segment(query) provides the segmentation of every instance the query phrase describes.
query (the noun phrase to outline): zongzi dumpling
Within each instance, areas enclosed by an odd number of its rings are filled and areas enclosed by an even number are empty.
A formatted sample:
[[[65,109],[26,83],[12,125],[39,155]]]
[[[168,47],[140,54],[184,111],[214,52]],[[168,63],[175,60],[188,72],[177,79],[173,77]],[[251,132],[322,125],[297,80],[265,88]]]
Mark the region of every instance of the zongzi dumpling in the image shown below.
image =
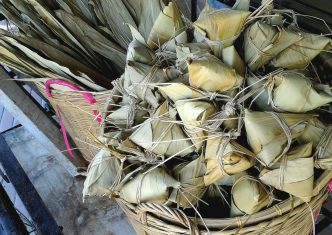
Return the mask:
[[[97,154],[93,159],[90,164],[87,171],[87,177],[84,183],[83,194],[83,198],[87,196],[103,196],[112,194],[111,188],[117,185],[114,185],[116,181],[119,176],[121,177],[120,167],[121,165],[120,160],[113,156],[107,151],[102,149]]]
[[[212,55],[204,55],[188,62],[188,66],[189,76],[191,86],[198,88],[204,91],[211,92],[223,92],[237,88],[242,85],[244,79],[232,68],[227,65],[220,60],[216,57]]]
[[[224,142],[226,137],[214,137],[210,135],[207,144],[205,154],[205,158],[207,166],[207,170],[204,179],[206,185],[209,185],[213,183],[217,182],[224,177],[229,175],[233,175],[239,173],[248,169],[255,164],[255,155],[251,152],[239,144],[235,140],[231,140],[228,142]],[[218,160],[219,151],[224,147],[224,151],[220,154],[222,154]],[[226,144],[223,147],[222,144]]]
[[[284,50],[273,59],[272,64],[276,67],[280,67],[290,69],[304,69],[319,53],[323,51],[332,49],[332,39],[319,35],[308,33],[301,32],[302,39],[296,42],[286,49]]]
[[[248,175],[246,172],[238,174],[234,176],[234,181],[232,189],[231,211],[230,213],[231,217],[244,215],[245,214],[253,214],[259,211],[270,204],[271,200],[271,196],[268,192],[268,190],[264,184],[257,179]]]
[[[259,177],[262,182],[268,185],[270,185],[280,190],[284,191],[302,199],[303,201],[308,202],[313,195],[314,173],[314,163],[312,155],[312,143],[308,143],[297,147],[292,150],[284,156],[287,160],[286,163],[282,163],[283,159],[277,164],[273,166],[271,170],[265,169],[261,172]]]
[[[164,168],[159,167],[152,170],[145,174],[142,172],[138,173],[134,178],[125,183],[121,188],[119,192],[119,197],[130,203],[135,203],[135,204],[147,202],[161,204],[165,203],[168,200],[171,188],[178,188],[181,184],[168,174]]]

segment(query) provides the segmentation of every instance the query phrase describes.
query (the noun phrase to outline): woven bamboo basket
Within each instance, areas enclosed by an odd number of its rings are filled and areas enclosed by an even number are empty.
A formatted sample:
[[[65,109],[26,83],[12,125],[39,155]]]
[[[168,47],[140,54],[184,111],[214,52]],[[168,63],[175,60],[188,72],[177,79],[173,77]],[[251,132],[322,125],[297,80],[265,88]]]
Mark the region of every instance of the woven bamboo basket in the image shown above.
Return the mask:
[[[45,86],[39,83],[37,86],[39,90],[49,101],[53,108],[55,108],[60,114],[66,130],[73,140],[77,148],[89,163],[99,150],[99,148],[95,146],[95,142],[94,137],[100,136],[100,129],[101,123],[97,121],[97,117],[91,112],[94,110],[101,112],[104,110],[105,103],[110,93],[109,91],[101,92],[88,92],[92,95],[96,102],[93,104],[89,104],[82,95],[82,92],[78,91],[63,91],[55,89],[52,89],[52,95],[50,98],[46,93]]]
[[[183,211],[165,206],[151,203],[143,203],[138,205],[134,205],[118,199],[117,202],[126,214],[128,218],[138,235],[182,234],[194,234],[233,235],[237,234],[260,235],[282,234],[293,235],[304,235],[311,234],[313,230],[313,223],[318,217],[320,210],[328,195],[326,188],[327,183],[332,177],[332,171],[326,171],[315,181],[314,196],[309,203],[305,203],[297,198],[291,198],[260,212],[255,214],[238,217],[222,219],[203,219],[206,225],[210,231],[207,230],[202,221],[196,218],[192,218],[185,215]]]
[[[285,234],[290,235],[307,235],[311,234],[314,228],[314,224],[320,212],[322,206],[325,202],[328,196],[327,187],[328,182],[332,179],[332,170],[326,170],[314,181],[313,199],[307,203],[298,198],[292,197],[271,207],[254,214],[231,218],[207,218],[202,220],[187,216],[181,209],[177,209],[162,205],[151,203],[131,204],[119,198],[115,198],[118,204],[126,214],[130,222],[138,235],[182,234],[205,235],[203,234],[224,235],[236,235],[240,234],[257,235]],[[104,112],[106,113],[113,109],[115,104],[118,102],[117,97],[121,92],[118,87],[114,87],[107,101]],[[104,125],[102,133],[107,132]]]

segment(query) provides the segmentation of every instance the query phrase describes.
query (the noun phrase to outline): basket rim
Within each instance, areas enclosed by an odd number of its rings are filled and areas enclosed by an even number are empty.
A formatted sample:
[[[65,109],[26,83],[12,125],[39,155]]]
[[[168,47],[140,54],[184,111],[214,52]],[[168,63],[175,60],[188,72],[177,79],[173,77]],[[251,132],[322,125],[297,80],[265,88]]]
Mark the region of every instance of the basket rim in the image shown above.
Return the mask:
[[[274,213],[268,214],[265,216],[261,216],[260,217],[261,213],[257,213],[252,215],[246,215],[241,217],[225,218],[216,219],[204,218],[204,222],[209,229],[216,231],[225,229],[229,230],[253,226],[260,223],[273,220],[287,215],[291,212],[301,208],[301,206],[307,206],[304,202],[299,199],[294,207],[289,209],[281,214]],[[165,217],[164,219],[162,215],[156,215],[149,213],[144,216],[146,221],[150,220],[157,221],[160,223],[166,223],[170,230],[171,229],[189,230],[183,225],[176,221]],[[116,199],[117,203],[127,215],[129,219],[141,223],[140,219],[142,215],[140,213],[137,209],[137,207],[122,200]],[[328,192],[324,189],[308,203],[312,205],[316,203],[321,201],[325,201],[326,197],[328,196]],[[198,227],[204,227],[204,223],[199,219],[191,217],[188,217],[188,219],[195,222]],[[151,228],[148,222],[143,224],[147,227]],[[267,212],[272,209],[271,208],[264,211]]]
[[[199,219],[188,216],[189,219],[193,221],[199,226],[204,226],[204,223],[206,224],[208,228],[214,229],[229,228],[234,228],[238,227],[239,222],[248,226],[261,222],[269,220],[282,216],[299,207],[306,203],[300,199],[301,198],[289,198],[271,207],[251,215],[247,215],[230,218],[204,218],[204,222]],[[320,200],[328,195],[326,188],[327,183],[332,177],[332,171],[326,169],[319,178],[315,181],[314,190],[314,195],[308,204],[313,204]],[[128,215],[131,219],[135,219],[132,217],[140,217],[139,213],[138,206],[127,202],[121,199],[115,199],[119,205]],[[160,214],[158,214],[159,218],[149,212],[149,216],[156,220],[161,220],[160,218],[164,217]],[[154,203],[146,203],[151,205]]]

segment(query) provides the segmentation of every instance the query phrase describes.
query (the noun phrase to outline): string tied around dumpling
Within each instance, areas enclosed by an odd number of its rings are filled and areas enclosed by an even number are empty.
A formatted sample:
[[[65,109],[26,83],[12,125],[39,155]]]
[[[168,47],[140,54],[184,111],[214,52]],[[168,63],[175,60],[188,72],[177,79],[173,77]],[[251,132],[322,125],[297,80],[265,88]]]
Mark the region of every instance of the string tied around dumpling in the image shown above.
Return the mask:
[[[292,134],[290,129],[283,117],[278,113],[272,112],[266,112],[269,114],[274,118],[283,130],[286,137],[287,141],[286,145],[281,154],[280,154],[267,166],[271,166],[273,165],[281,158],[287,153],[291,145],[292,141]]]
[[[331,143],[332,145],[332,125],[328,125],[328,126],[322,136],[316,148],[316,150],[313,155],[313,156],[315,160],[315,166],[319,168],[321,168],[321,163],[327,163],[325,162],[330,160],[328,159],[326,159],[327,151],[330,145]],[[332,161],[331,159],[330,161]]]
[[[239,135],[238,131],[230,131],[229,133],[228,131],[228,136],[225,136],[222,140],[218,148],[216,156],[218,164],[218,165],[220,169],[223,173],[224,175],[228,176],[230,175],[226,172],[223,159],[224,154],[228,145],[232,139],[236,139]]]
[[[273,191],[273,190],[270,186],[266,185],[263,183],[258,179],[250,175],[243,175],[234,182],[232,186],[231,192],[232,202],[236,208],[244,214],[247,214],[239,208],[236,204],[236,202],[233,197],[234,193],[233,192],[236,185],[245,180],[250,180],[258,183],[261,187],[266,193],[266,197],[267,196],[269,200],[267,206],[265,207],[267,207],[271,206],[274,201],[277,200],[274,196]]]
[[[122,75],[121,77],[113,81],[112,82],[113,87],[116,88],[113,90],[116,90],[121,93],[121,94],[129,97],[129,95],[127,91],[125,89],[123,85],[124,79],[124,78]]]
[[[216,131],[223,123],[227,118],[231,117],[236,116],[236,112],[241,109],[241,105],[237,104],[238,103],[231,101],[229,101],[223,106],[222,111],[221,111],[210,116],[208,120],[207,120],[203,123],[203,127],[209,130],[210,131]]]
[[[280,168],[278,179],[278,188],[281,190],[283,190],[285,178],[286,168],[287,170],[288,155],[284,155],[281,159]]]

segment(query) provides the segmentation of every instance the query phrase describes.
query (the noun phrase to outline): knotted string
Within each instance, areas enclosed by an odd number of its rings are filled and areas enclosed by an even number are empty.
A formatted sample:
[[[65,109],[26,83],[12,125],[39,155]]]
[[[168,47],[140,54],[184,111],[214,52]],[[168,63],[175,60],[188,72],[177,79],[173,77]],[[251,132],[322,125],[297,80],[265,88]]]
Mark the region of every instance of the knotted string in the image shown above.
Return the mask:
[[[278,113],[272,112],[266,112],[269,114],[275,119],[283,130],[285,135],[286,135],[287,140],[287,144],[284,149],[282,153],[277,156],[269,165],[269,166],[273,165],[282,157],[287,153],[291,145],[292,141],[292,135],[290,129],[287,124],[283,117]]]
[[[266,193],[269,200],[267,207],[268,207],[272,204],[275,199],[273,193],[273,191],[270,186],[269,189],[268,189],[266,185],[261,182],[260,180],[255,178],[255,177],[249,175],[246,175],[242,176],[234,182],[233,187],[232,185],[231,193],[232,201],[235,207],[244,214],[247,214],[243,211],[237,206],[235,201],[233,197],[234,193],[233,195],[234,188],[236,185],[242,181],[247,180],[251,180],[258,183]],[[264,197],[261,201],[265,200]]]
[[[326,129],[321,138],[316,148],[316,150],[313,156],[315,159],[315,164],[317,167],[321,167],[321,163],[323,163],[324,162],[320,160],[328,160],[330,159],[326,159],[328,148],[330,147],[332,140],[332,125],[329,125]],[[331,159],[330,161],[332,161]]]
[[[240,137],[240,133],[239,133],[235,131],[231,131],[230,133],[229,131],[229,136],[226,137],[226,136],[222,139],[217,151],[216,157],[217,159],[218,165],[220,169],[224,175],[228,176],[230,175],[226,172],[223,159],[224,154],[228,145],[232,139],[236,139],[239,135]]]

